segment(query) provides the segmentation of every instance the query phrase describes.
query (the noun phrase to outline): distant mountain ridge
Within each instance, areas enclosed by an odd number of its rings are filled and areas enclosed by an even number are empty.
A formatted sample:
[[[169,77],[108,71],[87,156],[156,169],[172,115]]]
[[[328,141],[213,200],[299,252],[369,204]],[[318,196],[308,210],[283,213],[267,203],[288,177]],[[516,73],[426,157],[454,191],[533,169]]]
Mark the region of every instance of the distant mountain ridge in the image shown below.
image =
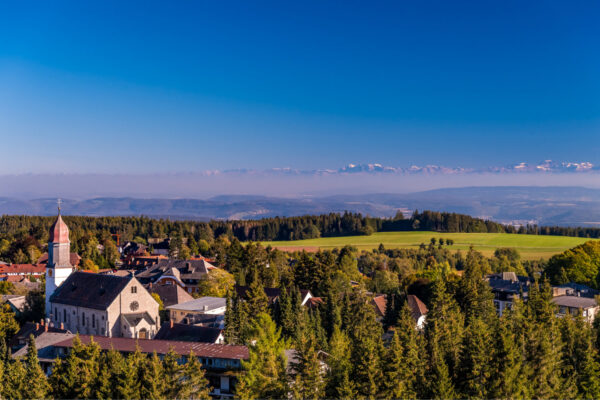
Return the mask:
[[[83,200],[63,199],[63,213],[67,215],[102,216],[144,216],[160,218],[206,220],[215,219],[254,219],[279,216],[292,216],[350,211],[378,217],[392,217],[399,209],[407,214],[416,209],[455,212],[494,220],[502,223],[574,226],[600,226],[600,190],[581,187],[541,187],[505,186],[501,187],[470,187],[433,190],[407,194],[393,194],[387,193],[356,195],[340,195],[320,197],[303,197],[287,198],[260,196],[230,195],[217,196],[206,200],[192,199],[145,199],[129,197],[101,197]],[[56,211],[56,199],[49,198],[26,200],[0,197],[0,214],[21,215],[54,215]]]

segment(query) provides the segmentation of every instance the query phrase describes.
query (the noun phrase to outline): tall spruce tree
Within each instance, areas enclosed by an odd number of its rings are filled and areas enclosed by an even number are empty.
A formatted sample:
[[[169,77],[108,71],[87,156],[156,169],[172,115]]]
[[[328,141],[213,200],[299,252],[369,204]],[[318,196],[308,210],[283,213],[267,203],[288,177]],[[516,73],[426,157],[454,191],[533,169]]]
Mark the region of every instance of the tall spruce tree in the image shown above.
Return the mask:
[[[46,398],[50,388],[45,375],[40,366],[39,363],[34,335],[31,335],[28,340],[28,344],[27,353],[25,359],[25,381],[27,385],[27,397],[35,399],[42,399]]]
[[[156,400],[164,398],[164,375],[162,363],[155,351],[151,357],[147,357],[143,360],[140,377],[140,397],[144,399]]]
[[[489,398],[490,384],[492,372],[491,367],[493,356],[492,347],[493,349],[492,331],[487,323],[481,317],[473,316],[465,332],[462,349],[459,382],[460,391],[465,397],[472,398]]]
[[[461,352],[464,328],[464,317],[459,308],[454,298],[447,290],[444,277],[440,276],[434,282],[431,302],[427,316],[425,331],[429,345],[429,350],[430,356],[433,352],[432,343],[438,347],[435,350],[440,353],[436,355],[436,359],[441,356],[448,370],[449,375],[453,380],[457,377]]]
[[[355,388],[353,383],[349,378],[352,372],[352,365],[350,357],[351,353],[351,342],[349,338],[340,328],[339,324],[334,327],[329,346],[329,351],[327,377],[326,394],[328,398],[354,398],[356,394]]]
[[[243,399],[268,398],[282,398],[287,397],[288,391],[286,372],[286,357],[284,352],[286,345],[281,336],[281,332],[268,314],[262,312],[253,320],[250,331],[251,344],[249,346],[249,360],[242,363],[245,372],[240,376],[236,390],[237,396]]]
[[[318,399],[324,397],[325,382],[324,375],[324,369],[318,356],[317,338],[312,327],[303,320],[296,339],[296,346],[295,361],[291,363],[291,371],[293,397],[299,399]]]
[[[180,394],[180,398],[184,399],[201,400],[207,400],[211,399],[210,394],[211,390],[208,379],[206,378],[205,373],[200,362],[193,352],[191,352],[188,357],[188,361],[185,365],[183,371],[181,383],[182,387]]]

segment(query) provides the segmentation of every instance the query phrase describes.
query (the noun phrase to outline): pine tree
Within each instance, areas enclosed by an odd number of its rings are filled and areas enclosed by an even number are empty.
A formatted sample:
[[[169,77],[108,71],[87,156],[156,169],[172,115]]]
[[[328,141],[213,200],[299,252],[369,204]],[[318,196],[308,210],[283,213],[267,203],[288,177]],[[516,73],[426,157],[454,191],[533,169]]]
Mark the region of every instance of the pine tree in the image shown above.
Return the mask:
[[[291,365],[293,383],[293,387],[294,398],[301,399],[318,399],[324,396],[325,383],[323,369],[318,356],[317,340],[312,329],[304,321],[296,340],[296,360]]]
[[[529,330],[526,343],[527,361],[530,365],[533,396],[543,398],[563,398],[563,391],[565,387],[561,378],[561,368],[562,364],[561,353],[562,345],[554,305],[551,301],[552,296],[549,284],[545,282],[541,284],[535,283],[531,285],[526,310],[526,315],[531,322],[528,326]]]
[[[253,318],[261,313],[267,312],[269,303],[268,298],[261,283],[259,279],[257,279],[251,284],[247,293],[248,297],[247,304],[247,310],[250,318]]]
[[[359,395],[371,398],[380,397],[381,383],[383,376],[381,361],[381,356],[383,352],[382,331],[380,324],[376,321],[374,308],[372,307],[364,296],[359,294],[353,299],[352,306],[352,312],[354,319],[351,326],[348,330],[352,344],[351,359],[354,369],[352,375],[353,380],[356,385],[356,389]]]
[[[326,393],[328,398],[353,398],[356,394],[353,383],[348,379],[352,371],[352,366],[350,358],[350,350],[351,342],[347,335],[340,329],[339,325],[335,325],[329,345],[328,367]],[[348,382],[343,382],[345,378]]]
[[[27,352],[25,360],[25,381],[27,385],[27,397],[35,399],[42,399],[46,398],[50,388],[45,375],[40,366],[39,363],[34,335],[29,336]]]
[[[207,400],[211,399],[210,394],[211,391],[208,380],[205,375],[205,372],[200,362],[192,351],[188,357],[188,361],[184,368],[182,379],[182,388],[180,394],[180,398],[184,399],[203,400]]]
[[[457,377],[464,329],[464,317],[459,308],[453,296],[448,293],[444,279],[444,277],[440,277],[434,282],[431,302],[427,316],[427,320],[425,333],[429,344],[429,352],[431,356],[432,351],[431,344],[436,343],[438,353],[436,357],[442,357],[447,368],[449,375],[453,379]]]
[[[249,361],[243,361],[244,374],[240,376],[236,390],[237,396],[243,399],[268,398],[283,398],[287,396],[288,390],[286,376],[286,358],[284,352],[286,346],[284,341],[281,337],[281,331],[266,313],[261,313],[253,320],[250,331],[251,344],[249,348]]]
[[[121,354],[115,350],[112,349],[102,355],[100,359],[100,367],[94,387],[94,394],[92,397],[101,400],[105,400],[117,398],[119,397],[116,385],[125,367],[125,360]]]
[[[470,398],[488,398],[491,376],[492,372],[490,366],[493,355],[491,351],[492,345],[492,333],[489,327],[481,317],[472,317],[471,321],[465,332],[462,352],[459,381],[462,394]]]
[[[21,360],[16,360],[6,364],[5,373],[8,375],[4,377],[4,387],[3,396],[8,399],[20,399],[29,398],[27,383],[25,380],[26,371]]]
[[[164,398],[173,399],[179,398],[180,390],[180,381],[182,373],[182,367],[178,363],[178,357],[172,349],[172,347],[163,359],[164,387]]]
[[[419,339],[414,320],[407,304],[405,303],[400,312],[397,325],[392,342],[387,351],[386,359],[384,364],[385,368],[386,397],[401,398],[413,398],[417,397],[417,387],[424,379],[424,367],[420,357]]]
[[[151,357],[146,357],[143,363],[141,371],[140,392],[140,397],[144,399],[156,400],[164,398],[164,377],[162,363],[155,351]]]
[[[489,396],[493,398],[504,398],[508,399],[521,398],[531,398],[531,386],[528,378],[531,374],[524,362],[525,326],[527,322],[523,315],[523,303],[517,298],[513,303],[512,309],[504,311],[493,333],[493,357],[490,364],[492,372]]]
[[[429,382],[431,383],[429,388],[430,392],[429,398],[438,399],[451,399],[455,398],[455,390],[450,375],[449,370],[442,353],[439,348],[439,343],[430,343],[431,349],[432,347],[430,358],[430,371]]]
[[[117,390],[118,398],[129,399],[139,398],[141,389],[140,386],[140,371],[143,360],[139,348],[136,348],[136,352],[132,353],[126,358],[117,380]]]
[[[88,398],[92,396],[96,379],[96,375],[99,369],[98,362],[99,354],[99,346],[91,340],[90,345],[84,346],[81,342],[77,334],[73,341],[73,346],[68,356],[64,360],[60,360],[56,363],[50,376],[50,384],[55,398]]]

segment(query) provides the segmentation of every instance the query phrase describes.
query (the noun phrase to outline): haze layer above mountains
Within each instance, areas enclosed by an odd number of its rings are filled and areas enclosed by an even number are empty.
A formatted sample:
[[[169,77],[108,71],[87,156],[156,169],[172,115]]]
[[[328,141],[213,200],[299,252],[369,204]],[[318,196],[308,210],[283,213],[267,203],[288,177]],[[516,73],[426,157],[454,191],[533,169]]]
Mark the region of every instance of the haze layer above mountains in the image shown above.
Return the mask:
[[[63,213],[69,215],[106,216],[144,216],[178,219],[252,219],[279,216],[289,216],[335,212],[351,211],[373,216],[388,217],[401,210],[407,215],[416,209],[456,212],[495,220],[503,223],[582,226],[600,226],[600,189],[573,187],[506,186],[502,187],[474,187],[442,189],[403,194],[363,194],[303,197],[271,197],[252,195],[223,195],[203,200],[197,199],[134,198],[128,197],[104,197],[80,200],[63,199]],[[32,199],[4,198],[0,198],[0,214],[52,215],[56,214],[56,198]]]

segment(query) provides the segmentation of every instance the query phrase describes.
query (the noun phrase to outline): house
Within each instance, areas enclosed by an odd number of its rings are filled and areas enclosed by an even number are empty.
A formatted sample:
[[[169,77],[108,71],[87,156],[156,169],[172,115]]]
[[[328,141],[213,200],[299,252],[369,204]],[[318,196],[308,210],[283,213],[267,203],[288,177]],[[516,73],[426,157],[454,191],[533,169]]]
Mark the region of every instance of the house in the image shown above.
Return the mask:
[[[215,397],[232,398],[235,390],[238,375],[242,368],[241,361],[249,359],[249,352],[246,346],[166,340],[153,340],[107,337],[94,337],[93,341],[97,343],[102,351],[116,350],[125,355],[133,353],[138,349],[141,353],[149,355],[156,353],[161,359],[171,350],[179,356],[178,363],[186,364],[192,351],[206,371],[206,376],[213,390],[211,395]],[[74,338],[68,338],[53,345],[58,357],[66,357],[73,346]],[[80,335],[81,342],[86,346],[92,340],[92,336],[86,335]]]
[[[24,311],[26,302],[26,297],[22,295],[2,295],[1,303],[8,305],[13,312],[18,316]]]
[[[153,340],[166,340],[181,341],[198,342],[224,344],[225,340],[223,329],[184,324],[174,323],[172,319],[169,323],[164,323]]]
[[[178,304],[174,304],[165,308],[169,311],[170,320],[174,322],[182,322],[188,324],[194,324],[195,316],[206,315],[224,315],[226,308],[226,299],[217,297],[204,297]]]
[[[177,285],[158,285],[150,284],[146,287],[150,293],[156,293],[160,298],[163,303],[163,306],[166,307],[187,302],[193,300],[194,298],[184,290],[181,286]]]
[[[566,284],[560,285],[553,287],[554,290],[560,292],[556,295],[566,295],[582,297],[593,298],[600,294],[600,291],[597,290],[585,285],[572,282]]]
[[[140,272],[136,276],[143,284],[164,285],[178,285],[185,289],[189,294],[194,293],[199,291],[198,283],[209,273],[209,270],[216,268],[204,259],[174,260],[161,259],[158,263],[154,264],[144,271]]]
[[[371,303],[375,310],[377,320],[381,322],[385,316],[385,312],[387,304],[387,300],[386,295],[377,295],[372,298]]]
[[[8,343],[12,353],[14,353],[21,348],[26,345],[29,338],[32,334],[36,338],[41,335],[48,332],[53,333],[71,333],[63,327],[56,327],[50,324],[43,320],[40,323],[26,322],[19,330],[11,339]]]
[[[62,331],[60,332],[48,330],[42,332],[34,338],[36,346],[38,359],[40,365],[43,371],[47,376],[51,374],[55,362],[58,355],[55,345],[71,338],[75,335],[67,331]],[[13,359],[23,358],[27,355],[28,347],[27,340],[25,340],[24,344],[11,354]]]
[[[44,274],[46,269],[45,265],[39,264],[5,264],[0,266],[0,275],[5,277],[4,280],[11,282],[19,282],[25,278],[32,276],[41,278]]]
[[[515,299],[521,298],[525,301],[528,296],[529,288],[531,284],[531,279],[528,277],[518,276],[513,272],[504,272],[485,276],[494,296],[494,305],[499,316],[502,316],[505,309],[510,309],[513,305]]]
[[[82,272],[74,272],[62,283],[50,297],[49,319],[56,325],[62,324],[72,332],[76,333],[114,337],[147,338],[152,338],[160,328],[159,305],[138,280],[133,277],[122,277]]]
[[[268,299],[270,304],[276,303],[281,293],[281,288],[264,288],[265,293]],[[247,286],[242,286],[236,285],[235,288],[237,294],[242,300],[247,300],[248,293],[251,287]],[[309,300],[314,297],[310,291],[305,289],[300,289],[301,301],[301,305],[305,305]]]
[[[406,301],[416,325],[417,329],[423,329],[425,325],[425,321],[428,310],[425,304],[415,295],[407,295]],[[371,301],[372,306],[373,304],[378,321],[381,322],[384,318],[387,306],[387,295],[376,295]]]
[[[598,311],[598,304],[594,298],[574,296],[572,295],[563,295],[552,298],[552,302],[558,306],[557,316],[562,317],[569,315],[577,315],[579,312],[587,322],[591,323],[593,322]]]
[[[423,329],[425,325],[426,317],[428,310],[426,306],[417,296],[413,295],[407,295],[407,301],[408,305],[411,311],[411,314],[415,322],[418,329]]]
[[[144,270],[157,263],[163,260],[167,260],[168,258],[167,256],[159,255],[130,255],[126,256],[123,262],[123,265],[128,268],[132,268],[136,270]]]

